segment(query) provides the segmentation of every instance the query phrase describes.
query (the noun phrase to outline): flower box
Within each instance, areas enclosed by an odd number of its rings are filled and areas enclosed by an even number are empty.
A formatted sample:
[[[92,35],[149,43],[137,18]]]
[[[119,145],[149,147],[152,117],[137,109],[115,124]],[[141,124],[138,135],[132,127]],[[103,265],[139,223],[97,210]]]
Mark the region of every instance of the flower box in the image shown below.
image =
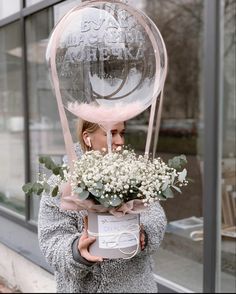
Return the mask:
[[[96,237],[96,241],[90,246],[89,251],[91,255],[100,256],[104,258],[113,259],[119,258],[128,259],[133,257],[140,249],[140,214],[126,214],[120,217],[114,216],[109,213],[100,213],[88,212],[88,235]]]

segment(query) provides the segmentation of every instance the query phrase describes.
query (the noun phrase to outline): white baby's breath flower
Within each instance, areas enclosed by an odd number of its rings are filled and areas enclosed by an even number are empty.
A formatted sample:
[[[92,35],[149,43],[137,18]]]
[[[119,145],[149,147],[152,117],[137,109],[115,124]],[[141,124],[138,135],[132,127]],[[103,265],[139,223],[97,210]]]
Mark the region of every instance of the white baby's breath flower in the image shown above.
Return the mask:
[[[108,205],[112,205],[114,199],[120,198],[123,202],[129,200],[132,193],[132,198],[136,192],[136,198],[142,199],[146,206],[159,199],[164,192],[172,186],[183,186],[187,185],[186,177],[187,173],[185,169],[179,174],[174,168],[170,167],[159,158],[152,160],[144,155],[136,155],[134,151],[120,148],[115,150],[117,151],[110,154],[103,150],[103,152],[95,151],[90,151],[84,154],[80,160],[74,162],[74,172],[65,171],[64,174],[66,179],[71,181],[74,188],[81,186],[84,191],[95,191],[99,196],[96,200],[101,200]]]

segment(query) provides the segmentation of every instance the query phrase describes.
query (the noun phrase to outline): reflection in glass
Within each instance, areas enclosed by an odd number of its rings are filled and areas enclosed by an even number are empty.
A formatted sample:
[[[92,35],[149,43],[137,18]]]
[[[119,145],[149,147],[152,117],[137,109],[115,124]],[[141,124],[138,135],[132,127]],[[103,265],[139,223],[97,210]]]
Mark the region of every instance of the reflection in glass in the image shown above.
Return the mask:
[[[45,61],[45,53],[48,36],[52,27],[52,9],[48,10],[44,10],[27,18],[26,23],[27,51],[28,81],[29,108],[30,110],[29,116],[30,122],[29,126],[30,132],[30,147],[31,169],[31,174],[32,180],[36,180],[37,176],[40,170],[38,159],[41,154],[60,157],[64,154],[64,147],[59,120],[56,101],[52,92]],[[36,195],[31,204],[31,216],[33,219],[37,219],[39,199]]]
[[[156,156],[160,156],[166,161],[173,156],[183,154],[187,156],[188,163],[187,167],[188,175],[193,181],[184,189],[182,194],[177,195],[172,199],[161,203],[166,213],[168,222],[167,230],[161,246],[155,256],[155,274],[169,281],[192,291],[202,292],[203,262],[203,233],[202,190],[202,152],[199,147],[202,139],[202,125],[201,120],[203,116],[200,97],[201,75],[201,55],[203,40],[202,36],[203,26],[203,2],[199,0],[179,1],[143,1],[143,9],[155,23],[160,31],[166,44],[168,55],[168,71],[164,94],[163,109],[159,140],[157,145]],[[127,141],[136,149],[143,153],[144,149],[149,115],[149,110],[127,123]]]
[[[6,0],[1,0],[0,3],[0,20],[13,14],[20,11],[20,6],[21,0],[16,0],[12,1]]]
[[[1,148],[0,159],[0,205],[11,209],[23,215],[25,207],[25,197],[21,188],[25,180],[24,161],[24,125],[23,108],[22,85],[22,66],[21,41],[19,27],[19,23],[17,22],[4,27],[0,31],[0,90],[0,144]]]
[[[61,18],[71,9],[78,5],[83,1],[79,0],[67,0],[60,3],[58,4],[53,7],[54,19],[54,25],[56,25]]]
[[[56,100],[52,90],[45,58],[47,44],[50,33],[54,25],[53,14],[53,8],[42,10],[42,11],[27,18],[26,23],[27,52],[28,82],[29,107],[30,111],[29,115],[30,119],[29,130],[30,128],[30,148],[31,170],[31,176],[32,180],[36,180],[38,173],[42,171],[38,161],[39,155],[47,155],[52,157],[56,162],[60,163],[65,153],[65,150],[63,138]],[[39,199],[36,195],[31,202],[31,218],[37,220],[39,201]],[[68,120],[72,130],[75,124],[74,121],[74,116],[68,114]]]
[[[235,77],[235,35],[236,31],[235,24],[235,17],[236,5],[235,1],[227,0],[225,3],[225,7],[224,48],[224,72],[223,123],[223,143],[222,166],[222,219],[221,266],[221,292],[232,293],[236,293],[236,285],[235,281],[236,273],[236,176],[236,141],[235,128],[236,124],[235,107]],[[227,283],[223,282],[227,279]]]
[[[26,0],[26,6],[31,6],[32,5],[40,2],[44,0]]]

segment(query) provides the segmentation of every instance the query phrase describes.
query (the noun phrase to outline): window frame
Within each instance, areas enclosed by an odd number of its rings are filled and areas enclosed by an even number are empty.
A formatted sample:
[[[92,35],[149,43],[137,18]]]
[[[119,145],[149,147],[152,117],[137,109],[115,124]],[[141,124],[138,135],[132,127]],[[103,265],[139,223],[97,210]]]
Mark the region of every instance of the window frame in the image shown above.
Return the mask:
[[[223,79],[222,75],[223,65],[221,60],[223,44],[224,0],[215,1],[207,0],[204,3],[204,40],[205,44],[204,59],[205,67],[203,72],[204,86],[203,90],[204,110],[205,115],[204,120],[204,136],[204,171],[203,200],[204,232],[203,293],[219,291],[220,269],[220,235],[221,203],[220,180],[221,166],[220,162],[222,147],[222,130],[221,132],[222,122]],[[30,219],[30,198],[25,196],[25,216],[22,216],[10,210],[0,206],[1,233],[0,240],[2,243],[34,262],[48,271],[52,272],[42,257],[38,247],[37,230],[37,223]],[[24,100],[24,113],[25,121],[24,125],[25,157],[25,181],[27,182],[31,180],[30,171],[29,114],[28,104],[29,98],[27,90],[27,47],[25,31],[25,21],[26,17],[57,4],[65,1],[63,0],[44,0],[31,6],[26,7],[24,0],[21,0],[21,7],[19,12],[0,20],[0,28],[10,24],[16,21],[20,21],[20,27],[23,53],[22,62],[22,70],[23,82],[22,89]],[[6,225],[14,235],[14,243],[10,239],[7,230],[4,229]],[[26,243],[22,241],[22,234],[32,240],[32,243]],[[175,292],[171,286],[171,280],[168,290]],[[167,285],[162,286],[167,290]],[[213,127],[217,124],[217,128]]]

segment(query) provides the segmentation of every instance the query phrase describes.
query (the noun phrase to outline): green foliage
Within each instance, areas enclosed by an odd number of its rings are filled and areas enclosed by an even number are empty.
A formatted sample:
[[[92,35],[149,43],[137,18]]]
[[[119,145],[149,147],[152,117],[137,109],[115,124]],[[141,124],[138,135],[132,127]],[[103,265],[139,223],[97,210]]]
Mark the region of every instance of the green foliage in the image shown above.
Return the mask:
[[[43,166],[44,164],[47,169],[52,171],[54,175],[60,175],[60,176],[63,181],[64,177],[64,172],[63,172],[66,168],[62,166],[55,163],[54,162],[51,158],[52,157],[46,156],[41,156],[39,157],[39,161]]]
[[[78,193],[77,196],[80,200],[86,200],[89,196],[89,192],[85,190],[82,190],[82,192]]]
[[[29,182],[30,183],[26,183],[26,184],[22,186],[22,190],[24,191],[27,196],[32,196],[34,192],[33,191],[33,183]]]
[[[158,195],[158,197],[159,199],[164,201],[167,200],[167,197],[162,193]]]
[[[173,192],[170,187],[167,187],[163,192],[162,190],[162,195],[166,198],[173,198],[174,196]]]
[[[35,194],[37,195],[41,195],[45,188],[44,187],[41,183],[35,182],[33,183],[29,182],[27,183],[22,186],[22,190],[24,191],[27,196],[31,196]]]
[[[58,195],[59,187],[57,186],[56,185],[52,191],[52,195],[51,193],[52,197],[56,197]]]
[[[112,197],[110,200],[110,205],[113,207],[117,207],[122,204],[122,200],[118,197]]]
[[[105,189],[105,184],[101,181],[96,182],[95,180],[93,186],[87,187],[83,181],[77,182],[73,192],[77,197],[81,201],[88,199],[94,200],[96,204],[100,204],[108,208],[119,207],[122,203],[130,200],[137,199],[137,195],[140,193],[141,183],[138,183],[135,178],[131,178],[129,183],[125,189],[125,193],[121,197],[115,193],[107,193]],[[173,189],[181,194],[181,189],[177,185],[181,184],[181,186],[187,184],[185,178],[187,174],[187,170],[182,167],[188,163],[185,155],[181,155],[174,157],[168,161],[169,174],[173,172],[172,179],[172,185],[171,183],[171,179],[162,182],[161,190],[158,193],[158,200],[166,200],[174,197]],[[53,197],[59,196],[59,184],[52,186],[50,186],[45,178],[44,180],[40,181],[26,183],[22,188],[27,196],[38,195],[38,196],[45,192]],[[56,164],[49,156],[40,156],[39,161],[44,167],[52,172],[55,176],[59,176],[61,181],[65,180],[64,171],[68,171],[68,167]],[[128,156],[133,156],[131,151],[129,152],[123,150],[124,155],[123,160],[124,164],[128,164],[125,159],[129,159]],[[87,157],[88,158],[94,154],[87,154],[84,159],[86,164]],[[145,195],[139,195],[140,199],[145,199]],[[99,160],[104,160],[105,157],[100,156]],[[174,177],[177,177],[177,181],[173,183]],[[146,163],[146,158],[141,159]],[[178,172],[176,176],[174,169]],[[95,157],[96,161],[98,157]],[[80,174],[80,180],[82,177]]]
[[[102,191],[98,190],[91,189],[90,192],[91,194],[98,198],[100,198],[102,194]]]
[[[29,182],[25,184],[22,186],[22,190],[25,192],[26,196],[31,196],[36,195],[40,196],[43,192],[50,193],[51,190],[49,184],[45,181],[41,182],[38,181],[34,182]],[[60,175],[60,176],[63,181],[64,177],[64,172],[67,168],[61,165],[56,164],[49,156],[40,156],[39,159],[39,163],[43,165],[55,175]],[[53,197],[57,196],[59,191],[59,188],[60,187],[56,186],[52,189],[51,196],[53,196]]]
[[[180,171],[183,167],[183,166],[187,164],[187,160],[185,155],[179,155],[181,156],[176,156],[169,160],[168,162],[168,166],[177,170],[178,171]]]
[[[43,185],[37,182],[33,184],[32,189],[35,194],[40,195],[41,195],[44,190],[44,189]]]

